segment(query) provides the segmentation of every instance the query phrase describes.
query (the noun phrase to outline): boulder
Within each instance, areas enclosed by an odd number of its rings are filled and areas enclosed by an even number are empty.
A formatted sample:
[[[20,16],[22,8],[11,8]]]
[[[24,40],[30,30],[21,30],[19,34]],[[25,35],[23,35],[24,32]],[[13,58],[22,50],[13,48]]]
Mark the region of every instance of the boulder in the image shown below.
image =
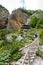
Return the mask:
[[[7,9],[1,5],[0,6],[0,29],[2,29],[6,27],[7,26],[9,13]]]
[[[24,25],[26,24],[27,20],[29,17],[29,15],[28,15],[20,10],[21,9],[17,9],[11,12],[13,13],[10,15],[9,22],[9,28],[13,29],[14,31],[18,31],[18,29],[19,29]]]

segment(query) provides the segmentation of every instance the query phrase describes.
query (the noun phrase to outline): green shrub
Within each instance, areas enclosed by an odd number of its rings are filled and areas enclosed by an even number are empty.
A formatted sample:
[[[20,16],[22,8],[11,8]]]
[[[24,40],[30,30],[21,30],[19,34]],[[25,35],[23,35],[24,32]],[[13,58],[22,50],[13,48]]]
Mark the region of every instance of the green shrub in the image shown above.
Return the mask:
[[[11,59],[16,61],[21,58],[22,54],[21,52],[16,52],[15,54],[11,55]]]
[[[18,35],[19,34],[23,35],[23,29],[19,29],[18,31]]]
[[[43,38],[43,29],[41,29],[39,34],[41,38],[42,36]]]
[[[39,50],[36,52],[36,55],[42,57],[43,59],[43,52]]]
[[[37,23],[36,27],[39,28],[43,28],[43,17],[42,15],[39,19],[39,21]]]
[[[38,44],[43,45],[43,29],[41,29],[39,33],[40,41],[40,43]]]
[[[1,40],[0,43],[0,48],[4,46],[5,42],[4,44],[4,40]]]
[[[7,50],[5,51],[1,54],[0,55],[0,65],[9,65],[10,59],[10,52],[11,51]]]
[[[20,58],[21,58],[22,55],[20,51],[19,53],[19,49],[23,47],[25,45],[21,42],[22,43],[18,42],[13,42],[9,44],[7,44],[5,45],[0,48],[0,65],[1,65],[2,62],[2,65],[8,65],[11,60],[13,61],[14,59],[15,61],[18,60]]]
[[[38,19],[35,15],[34,18],[33,16],[30,22],[30,24],[32,27],[36,27]]]
[[[1,30],[0,31],[0,40],[5,40],[7,34],[13,33],[12,32],[12,31],[8,29],[3,29]]]

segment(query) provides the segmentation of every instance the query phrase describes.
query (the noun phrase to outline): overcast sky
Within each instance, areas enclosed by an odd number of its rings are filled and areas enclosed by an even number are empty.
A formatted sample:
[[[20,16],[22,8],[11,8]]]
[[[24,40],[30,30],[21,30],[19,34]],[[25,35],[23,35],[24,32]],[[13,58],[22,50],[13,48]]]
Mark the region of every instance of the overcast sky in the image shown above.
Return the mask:
[[[14,10],[16,8],[22,7],[21,0],[0,0],[0,4],[7,8],[11,14],[12,10]],[[26,9],[36,10],[37,9],[42,9],[43,11],[43,0],[25,0],[25,5]]]

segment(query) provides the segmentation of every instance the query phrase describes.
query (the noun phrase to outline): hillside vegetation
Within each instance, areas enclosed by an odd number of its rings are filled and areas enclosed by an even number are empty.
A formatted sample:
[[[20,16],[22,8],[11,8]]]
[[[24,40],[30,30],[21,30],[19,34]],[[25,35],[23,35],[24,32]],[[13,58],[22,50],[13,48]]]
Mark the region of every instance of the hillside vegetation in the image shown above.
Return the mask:
[[[0,65],[10,65],[10,63],[11,61],[16,61],[22,57],[23,54],[21,53],[21,51],[18,50],[26,46],[25,45],[28,45],[31,44],[33,40],[34,41],[34,34],[37,33],[39,35],[39,44],[41,46],[43,45],[43,11],[42,10],[36,10],[36,11],[33,11],[33,10],[26,10],[26,9],[19,8],[19,9],[13,11],[12,14],[9,16],[9,18],[8,18],[8,15],[9,15],[8,10],[6,10],[4,7],[0,6]],[[21,29],[21,28],[23,25],[30,25],[31,27],[30,29]],[[38,56],[41,56],[41,57],[43,56],[43,52],[40,51],[39,53],[39,49],[38,52],[36,53]],[[6,22],[6,16],[7,16],[7,19],[9,19],[7,20],[8,23],[7,23],[8,25],[6,27],[3,27],[3,26],[7,24],[4,23],[4,25],[3,25],[3,23],[1,23],[1,22]],[[5,16],[5,20],[3,19],[3,16]],[[1,14],[3,15],[1,16]],[[1,27],[3,27],[3,29]],[[7,14],[6,11],[7,11]],[[14,30],[12,31],[12,30]],[[4,11],[4,12],[3,12]],[[3,21],[2,20],[3,20]],[[15,32],[15,33],[14,33]],[[21,39],[20,38],[21,38]],[[37,53],[38,53],[38,54]]]

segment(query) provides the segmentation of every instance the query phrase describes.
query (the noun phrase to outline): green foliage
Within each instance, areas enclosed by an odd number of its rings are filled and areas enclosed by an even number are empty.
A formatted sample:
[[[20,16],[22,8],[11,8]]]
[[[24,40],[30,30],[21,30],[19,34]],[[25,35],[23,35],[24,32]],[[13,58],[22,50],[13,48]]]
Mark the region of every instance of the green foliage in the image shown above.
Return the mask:
[[[2,29],[4,30],[0,30],[0,65],[9,65],[9,62],[12,60],[19,60],[17,59],[21,58],[22,55],[20,51],[19,53],[19,49],[23,47],[24,47],[24,43],[21,41],[16,41],[16,39],[18,35],[19,34],[11,33],[13,32],[7,29]],[[7,42],[6,40],[6,36],[10,34],[13,38],[12,42]],[[18,52],[18,56],[17,54]]]
[[[43,28],[43,16],[41,16],[38,21],[36,27],[37,28]]]
[[[8,42],[5,41],[7,40],[1,40],[0,43],[0,64],[5,65],[9,65],[9,63],[11,60],[15,60],[15,61],[19,59],[19,57],[20,59],[22,55],[19,51],[20,48],[24,47],[24,45],[22,41],[18,42],[20,41],[16,41],[17,35],[13,33],[14,34],[11,34],[13,38],[13,41],[8,43]],[[8,33],[9,33],[9,32],[8,31]]]
[[[39,24],[43,24],[43,18],[42,16],[39,20]]]
[[[19,29],[18,31],[18,35],[19,34],[23,35],[23,29]]]
[[[19,51],[20,48],[24,46],[22,43],[18,42],[19,43],[15,42],[15,44],[13,40],[13,43],[7,44],[6,45],[1,47],[0,50],[0,64],[4,65],[8,65],[11,60],[13,61],[14,59],[15,61],[18,60],[20,58],[21,58],[22,55]]]
[[[40,37],[40,43],[38,44],[43,45],[43,29],[41,30],[40,31],[40,35],[39,33]]]
[[[43,29],[41,29],[40,32],[40,37],[43,37]]]
[[[19,34],[21,34],[23,38],[23,41],[25,41],[25,43],[28,42],[30,44],[34,39],[34,33],[38,32],[40,39],[40,45],[43,45],[43,30],[37,29],[36,28],[34,29],[35,28],[27,30],[27,32],[24,32],[21,28],[17,33],[13,33],[11,30],[5,29],[0,30],[0,65],[10,65],[9,62],[14,60],[17,61],[20,57],[21,59],[22,54],[23,53],[19,52],[19,49],[23,47],[24,47],[24,42],[21,41],[17,41],[16,38],[17,38]],[[42,26],[43,23],[43,18],[42,17],[38,19],[35,15],[31,20],[30,24],[31,24],[32,27],[40,26],[40,23],[42,27],[43,25]],[[33,15],[31,14],[35,13],[35,11],[27,10],[20,8],[20,10],[24,13],[28,14],[29,15]],[[9,33],[13,38],[12,42],[8,42],[6,41],[6,37]],[[37,51],[36,55],[37,54],[39,56],[43,57],[43,52]],[[0,6],[1,9],[3,7],[1,6]],[[25,35],[25,36],[22,35],[26,34]],[[40,34],[39,32],[40,30]]]
[[[39,45],[42,46],[43,44],[43,39],[40,39],[40,41]]]
[[[26,43],[30,44],[34,39],[34,30],[32,29],[28,29],[30,30],[27,30],[27,32],[23,33],[27,36],[25,37],[24,38],[25,43]]]
[[[42,59],[43,57],[43,52],[39,50],[36,52],[36,55],[41,57]]]
[[[34,18],[33,16],[30,22],[30,24],[32,27],[36,27],[38,19],[35,15]]]
[[[7,50],[5,51],[1,54],[0,55],[0,65],[9,65],[10,59],[10,52],[11,51]]]
[[[4,40],[1,40],[0,43],[0,47],[1,49],[3,45],[4,47],[5,42],[4,44]]]
[[[8,29],[3,29],[1,30],[0,31],[0,40],[5,40],[7,34],[13,33],[12,32],[12,31]]]
[[[16,52],[15,54],[11,55],[11,59],[16,61],[21,58],[22,54],[21,52]]]

